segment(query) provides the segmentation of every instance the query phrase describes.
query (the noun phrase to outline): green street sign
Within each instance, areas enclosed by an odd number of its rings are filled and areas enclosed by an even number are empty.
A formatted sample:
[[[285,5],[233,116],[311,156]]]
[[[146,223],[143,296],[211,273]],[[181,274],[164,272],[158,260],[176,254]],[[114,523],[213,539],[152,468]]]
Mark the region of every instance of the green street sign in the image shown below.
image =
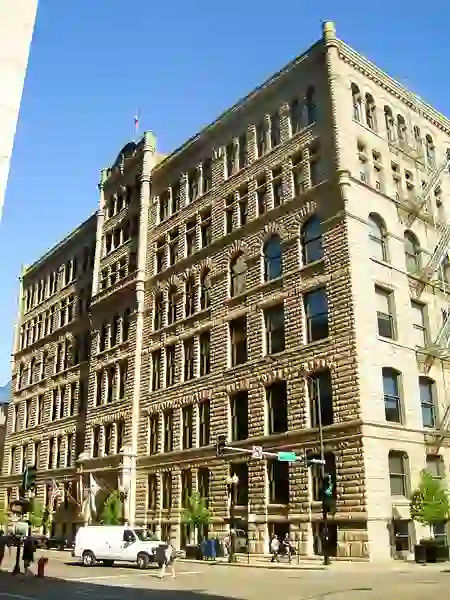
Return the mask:
[[[297,458],[295,452],[279,452],[277,455],[278,460],[282,462],[295,462]]]

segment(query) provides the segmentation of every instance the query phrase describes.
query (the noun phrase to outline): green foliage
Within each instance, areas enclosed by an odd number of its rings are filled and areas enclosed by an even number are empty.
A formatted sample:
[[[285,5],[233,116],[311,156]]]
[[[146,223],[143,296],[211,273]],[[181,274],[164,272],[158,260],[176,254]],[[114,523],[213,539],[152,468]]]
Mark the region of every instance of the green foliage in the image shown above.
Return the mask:
[[[183,509],[182,514],[182,522],[190,526],[198,534],[201,528],[210,523],[212,517],[212,513],[206,505],[206,499],[201,496],[198,492],[193,492],[189,497],[187,503],[187,508]]]
[[[410,505],[410,514],[412,519],[423,525],[428,525],[432,532],[433,525],[447,520],[450,516],[450,503],[448,494],[444,480],[436,478],[430,473],[422,470],[420,483],[412,495]]]
[[[8,521],[7,515],[6,514],[4,510],[0,510],[0,527],[6,525]]]
[[[28,520],[32,528],[37,528],[41,527],[44,523],[43,524],[44,510],[42,504],[38,499],[32,498],[30,502],[30,509],[28,515]]]
[[[102,513],[100,519],[101,523],[107,525],[118,525],[123,523],[123,507],[119,492],[114,491],[109,494],[104,504]]]

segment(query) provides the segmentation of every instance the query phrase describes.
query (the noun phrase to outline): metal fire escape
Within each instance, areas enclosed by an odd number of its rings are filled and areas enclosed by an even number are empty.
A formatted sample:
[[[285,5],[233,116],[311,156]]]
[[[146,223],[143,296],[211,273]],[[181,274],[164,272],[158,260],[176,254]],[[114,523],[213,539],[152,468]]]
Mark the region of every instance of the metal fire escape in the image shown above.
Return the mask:
[[[417,292],[419,296],[439,271],[448,253],[450,245],[450,220],[443,224],[435,223],[440,235],[436,247],[424,268],[418,274],[419,282]],[[450,303],[448,308],[444,313],[443,323],[435,339],[425,348],[421,348],[418,352],[425,355],[424,368],[425,374],[429,371],[435,359],[450,360],[450,350],[449,346],[450,336]],[[437,185],[442,175],[450,166],[450,149],[447,149],[444,162],[431,172],[427,183],[422,192],[408,207],[410,211],[405,225],[409,228],[426,207],[430,195]],[[434,444],[439,449],[445,437],[445,433],[450,423],[450,401],[440,422],[436,428],[439,432],[432,435]],[[437,285],[443,285],[439,281]]]

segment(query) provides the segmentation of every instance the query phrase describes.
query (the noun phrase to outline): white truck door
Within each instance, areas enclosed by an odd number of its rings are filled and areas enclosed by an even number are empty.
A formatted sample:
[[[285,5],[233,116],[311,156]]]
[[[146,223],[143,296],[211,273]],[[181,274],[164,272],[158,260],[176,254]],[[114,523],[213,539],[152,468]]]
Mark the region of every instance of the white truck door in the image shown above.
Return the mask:
[[[126,529],[123,532],[122,538],[117,559],[118,560],[129,562],[136,562],[138,550],[137,545],[138,547],[136,536],[132,530]]]

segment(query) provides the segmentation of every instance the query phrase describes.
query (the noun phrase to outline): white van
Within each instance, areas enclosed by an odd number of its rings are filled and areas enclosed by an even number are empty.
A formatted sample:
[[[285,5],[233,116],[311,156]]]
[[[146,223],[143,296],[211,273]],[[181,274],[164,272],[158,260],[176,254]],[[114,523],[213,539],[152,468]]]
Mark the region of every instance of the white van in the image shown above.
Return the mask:
[[[81,560],[84,566],[90,566],[101,560],[105,566],[111,566],[117,561],[135,563],[142,569],[148,568],[150,562],[155,561],[155,554],[156,548],[164,544],[158,540],[151,539],[152,535],[147,530],[121,526],[87,526],[78,529],[75,540],[75,545],[72,556]]]

